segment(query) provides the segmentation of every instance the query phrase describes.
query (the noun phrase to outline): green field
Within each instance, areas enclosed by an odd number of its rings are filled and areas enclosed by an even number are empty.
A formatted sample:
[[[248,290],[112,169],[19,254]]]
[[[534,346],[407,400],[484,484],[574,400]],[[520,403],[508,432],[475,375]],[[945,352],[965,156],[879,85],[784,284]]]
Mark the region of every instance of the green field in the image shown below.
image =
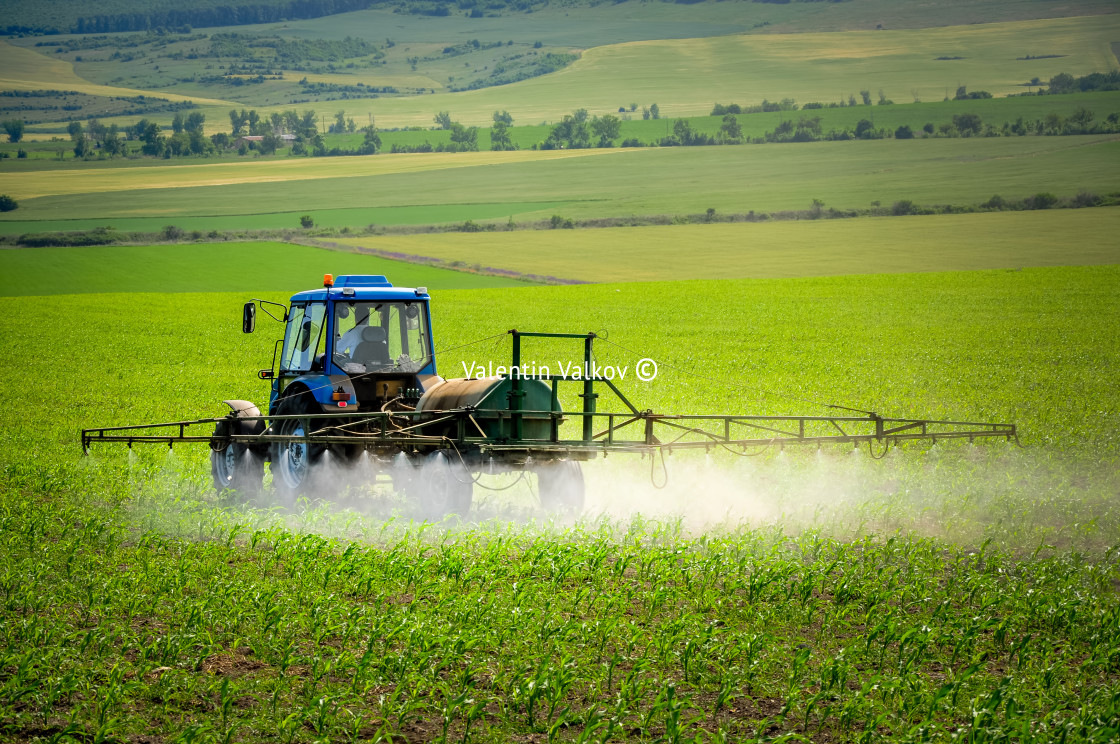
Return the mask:
[[[710,207],[724,214],[808,209],[815,198],[836,209],[867,209],[875,200],[887,205],[906,198],[920,204],[978,205],[995,194],[1019,199],[1044,190],[1068,198],[1083,190],[1104,194],[1118,190],[1115,165],[1120,154],[1120,138],[1111,136],[862,141],[756,146],[408,155],[287,160],[240,164],[150,166],[122,169],[75,168],[0,174],[0,191],[18,198],[21,208],[2,217],[17,222],[158,217],[165,225],[190,216],[247,215],[325,210],[480,204],[480,216],[508,203],[510,214],[523,213],[526,201],[560,206],[524,214],[547,220],[554,212],[570,218],[617,217],[657,214],[702,214]],[[448,221],[432,210],[432,221]]]
[[[524,282],[460,272],[373,257],[286,243],[239,243],[233,242],[140,246],[48,247],[0,251],[0,296],[17,296],[120,292],[132,287],[144,292],[171,293],[210,291],[237,291],[249,287],[262,291],[297,291],[320,283],[324,274],[386,274],[397,286],[426,286],[433,289],[456,289],[524,286]]]
[[[3,520],[5,674],[0,682],[3,735],[14,740],[167,739],[313,742],[375,739],[505,741],[521,737],[629,741],[800,736],[817,741],[916,740],[1013,736],[1026,740],[1108,741],[1115,734],[1118,595],[1116,481],[1117,267],[816,279],[695,282],[437,292],[433,298],[438,345],[455,346],[514,327],[548,330],[610,329],[609,340],[663,362],[656,382],[626,388],[635,400],[663,411],[803,410],[808,404],[780,396],[867,405],[883,412],[1017,421],[1026,447],[947,445],[898,449],[882,463],[844,451],[766,456],[737,463],[670,458],[677,499],[659,519],[623,516],[649,474],[648,464],[591,463],[592,509],[620,515],[567,527],[542,523],[530,502],[481,495],[475,525],[420,528],[407,522],[407,507],[376,491],[361,497],[372,514],[307,503],[289,514],[230,503],[204,485],[205,449],[78,452],[78,428],[220,412],[222,397],[262,398],[263,386],[250,371],[267,363],[278,326],[245,337],[235,325],[252,285],[235,294],[123,294],[56,296],[52,303],[82,317],[82,343],[42,333],[43,302],[0,298],[0,330],[25,373],[55,403],[50,410],[11,381],[0,387],[0,516]],[[509,348],[489,342],[441,356],[445,375],[465,360],[503,359]],[[674,512],[691,524],[707,515],[730,520],[703,533],[680,526]],[[618,347],[602,342],[603,363],[631,358]]]
[[[334,242],[412,255],[471,262],[523,272],[592,282],[665,281],[684,279],[756,278],[964,270],[1120,263],[1120,207],[1086,211],[1070,210],[899,217],[867,219],[667,226],[546,231],[538,233],[506,232],[341,238]]]

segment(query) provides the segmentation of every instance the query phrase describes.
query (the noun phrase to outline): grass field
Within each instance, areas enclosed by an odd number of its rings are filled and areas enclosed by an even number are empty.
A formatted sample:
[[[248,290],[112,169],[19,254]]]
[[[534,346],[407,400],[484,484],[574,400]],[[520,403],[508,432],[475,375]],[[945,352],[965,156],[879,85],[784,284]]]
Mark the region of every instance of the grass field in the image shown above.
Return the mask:
[[[733,522],[699,533],[667,520],[617,517],[568,527],[540,524],[535,509],[481,496],[475,525],[424,528],[310,503],[288,514],[224,502],[203,484],[205,449],[77,452],[77,428],[220,412],[222,397],[261,398],[263,387],[250,371],[267,363],[278,326],[244,337],[235,325],[249,288],[235,294],[126,294],[58,296],[53,303],[82,319],[81,344],[42,334],[43,302],[0,298],[0,330],[27,378],[51,396],[51,414],[13,380],[0,384],[0,518],[4,519],[2,733],[12,740],[166,739],[312,742],[374,739],[504,741],[521,738],[641,740],[943,740],[981,737],[1104,742],[1115,736],[1118,593],[1116,475],[1117,267],[969,273],[438,292],[433,299],[438,345],[457,345],[514,327],[553,330],[610,329],[609,340],[660,359],[662,376],[628,392],[643,405],[665,410],[788,410],[806,405],[773,394],[866,405],[897,414],[952,415],[1019,422],[1027,449],[942,445],[896,451],[882,463],[845,452],[774,455],[707,470],[722,475],[723,495],[674,456],[669,473],[684,480],[678,512],[725,504]],[[440,357],[446,375],[460,362],[508,355],[492,341]],[[595,491],[596,509],[641,492],[635,478]],[[613,460],[588,466],[589,477],[620,472]],[[603,342],[604,364],[624,352]],[[366,494],[376,512],[386,497]]]
[[[496,204],[453,204],[393,207],[353,208],[330,210],[316,210],[313,218],[317,228],[338,228],[374,225],[421,225],[450,222],[461,223],[471,220],[505,219],[554,209],[561,204],[533,202]],[[306,212],[297,211],[241,215],[176,217],[173,224],[187,231],[232,231],[261,229],[280,230],[294,230],[301,225],[300,219]],[[107,219],[88,218],[39,221],[0,221],[0,235],[18,235],[35,232],[87,230],[107,226]],[[125,232],[159,232],[170,222],[164,217],[144,218],[113,218],[109,226]]]
[[[433,289],[458,289],[524,286],[523,282],[429,267],[378,258],[285,243],[210,243],[144,246],[50,247],[0,251],[0,296],[18,296],[118,292],[141,287],[143,292],[168,293],[211,291],[238,291],[253,287],[253,291],[292,292],[314,286],[326,274],[386,274],[397,286],[426,286]]]
[[[451,261],[466,261],[523,272],[594,282],[665,281],[684,279],[757,278],[964,270],[1120,263],[1120,208],[1106,208],[1087,211],[1069,210],[1016,213],[1011,212],[849,220],[747,223],[543,231],[538,233],[501,232],[346,238],[334,242]]]
[[[271,161],[241,164],[150,166],[122,169],[80,168],[0,173],[0,191],[20,200],[20,209],[2,216],[15,222],[159,217],[166,224],[183,217],[263,214],[325,210],[481,204],[487,214],[507,203],[510,214],[521,213],[526,202],[560,205],[525,217],[615,217],[633,214],[702,214],[709,206],[724,214],[808,209],[814,198],[838,209],[869,207],[875,200],[887,205],[906,198],[920,204],[979,204],[995,194],[1017,199],[1042,191],[1071,197],[1083,189],[1103,194],[1118,190],[1114,164],[1120,152],[1120,138],[1110,136],[862,141],[758,146],[410,155]]]

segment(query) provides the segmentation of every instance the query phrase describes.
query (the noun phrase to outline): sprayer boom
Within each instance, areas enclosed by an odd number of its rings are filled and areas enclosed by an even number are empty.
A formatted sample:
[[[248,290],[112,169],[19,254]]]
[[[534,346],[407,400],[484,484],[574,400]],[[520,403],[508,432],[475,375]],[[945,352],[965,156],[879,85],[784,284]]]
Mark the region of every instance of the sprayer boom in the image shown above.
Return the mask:
[[[583,504],[583,478],[579,462],[610,453],[666,454],[687,449],[724,450],[743,455],[786,445],[867,444],[873,457],[882,457],[891,445],[918,440],[933,442],[951,439],[1018,439],[1015,424],[893,418],[834,405],[826,407],[847,415],[667,415],[637,408],[606,374],[599,374],[592,350],[598,334],[526,333],[511,329],[512,357],[508,373],[449,380],[437,376],[426,290],[395,288],[382,277],[340,277],[336,283],[328,274],[323,289],[298,293],[280,318],[261,303],[262,310],[287,326],[278,362],[257,375],[272,384],[267,416],[249,401],[227,400],[228,416],[161,423],[84,429],[80,438],[86,452],[95,443],[153,444],[208,443],[215,487],[254,492],[262,486],[264,462],[271,463],[274,488],[289,498],[310,491],[329,461],[349,466],[367,455],[393,465],[395,487],[417,494],[427,517],[470,508],[472,472],[535,471],[539,477],[538,497],[546,507],[578,510]],[[564,374],[526,374],[521,352],[524,339],[569,339],[582,345],[582,366]],[[580,410],[564,410],[559,386],[575,385]],[[255,328],[256,304],[246,304],[242,328],[249,333]],[[613,404],[600,406],[603,392]]]

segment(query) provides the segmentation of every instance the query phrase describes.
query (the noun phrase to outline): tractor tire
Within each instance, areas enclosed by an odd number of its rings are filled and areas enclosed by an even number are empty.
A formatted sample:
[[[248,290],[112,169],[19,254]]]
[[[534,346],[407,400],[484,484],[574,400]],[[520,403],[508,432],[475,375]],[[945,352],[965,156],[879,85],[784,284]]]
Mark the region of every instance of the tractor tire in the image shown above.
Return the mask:
[[[469,513],[472,504],[473,490],[473,480],[471,474],[457,457],[451,459],[441,451],[430,453],[411,484],[423,520],[439,522],[451,513],[464,517]]]
[[[310,498],[330,498],[338,489],[334,473],[328,472],[327,447],[323,445],[298,442],[270,444],[270,468],[273,475],[273,485],[277,499],[282,505],[291,506],[300,495]],[[286,436],[302,436],[311,434],[329,424],[325,419],[286,419],[274,422],[273,433]],[[305,393],[295,395],[282,399],[275,410],[275,415],[307,415],[321,413],[321,409],[311,396]]]
[[[540,464],[535,468],[538,478],[539,497],[543,507],[550,512],[577,515],[583,511],[585,499],[585,483],[580,464],[576,461],[554,461]]]
[[[236,411],[217,423],[211,445],[211,473],[215,488],[219,493],[227,490],[235,492],[244,499],[250,498],[261,491],[264,471],[263,457],[246,445],[229,441],[228,436],[232,434],[259,434],[264,428],[263,422],[258,421],[248,422],[240,420]],[[254,416],[259,415],[256,407],[243,401],[232,402],[251,406],[243,413]]]

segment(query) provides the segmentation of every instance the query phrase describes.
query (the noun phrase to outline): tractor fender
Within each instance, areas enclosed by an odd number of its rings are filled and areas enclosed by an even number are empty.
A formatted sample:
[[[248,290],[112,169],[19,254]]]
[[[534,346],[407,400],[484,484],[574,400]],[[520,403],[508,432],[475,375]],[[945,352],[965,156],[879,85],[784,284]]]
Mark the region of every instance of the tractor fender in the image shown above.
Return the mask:
[[[232,415],[237,418],[253,418],[260,417],[261,413],[255,404],[251,402],[243,400],[223,400],[222,402],[230,407]],[[242,422],[241,427],[242,433],[257,434],[262,433],[265,427],[265,422],[259,420],[250,422]]]
[[[229,436],[233,434],[250,435],[259,435],[265,431],[266,427],[264,420],[245,421],[240,419],[260,417],[259,408],[251,402],[242,400],[225,400],[222,402],[230,407],[231,411],[226,417],[217,423],[214,435],[210,442],[211,449],[219,453],[230,444]]]

